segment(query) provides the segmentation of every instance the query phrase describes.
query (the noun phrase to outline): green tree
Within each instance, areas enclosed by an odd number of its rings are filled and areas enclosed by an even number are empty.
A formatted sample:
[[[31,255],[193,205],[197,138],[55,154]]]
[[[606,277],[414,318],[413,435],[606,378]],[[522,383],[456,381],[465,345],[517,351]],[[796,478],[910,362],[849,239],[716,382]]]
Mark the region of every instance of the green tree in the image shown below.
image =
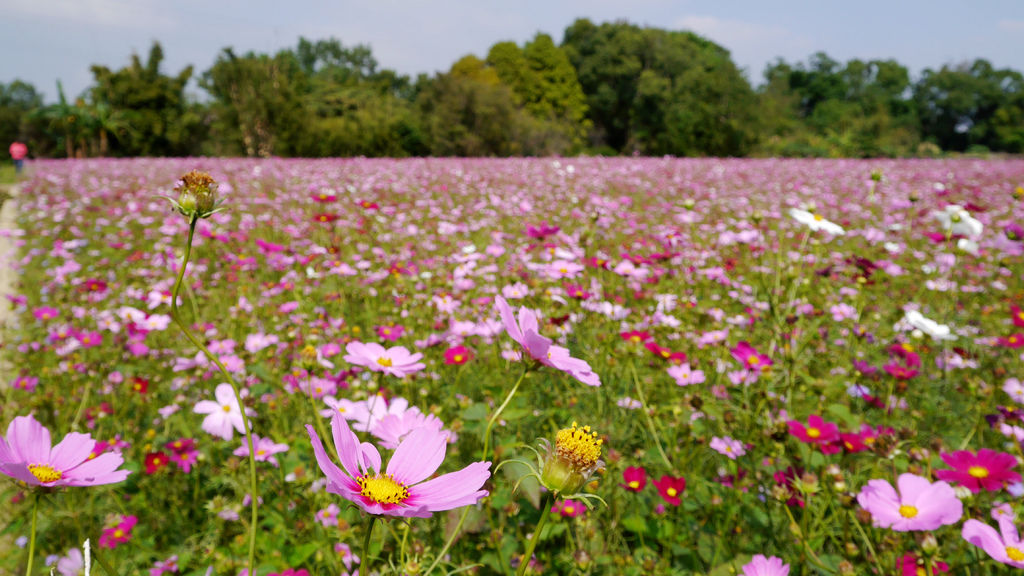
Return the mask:
[[[238,57],[231,48],[225,48],[211,68],[203,74],[200,84],[213,98],[211,109],[215,117],[211,130],[217,144],[217,152],[222,153],[266,157],[276,154],[285,155],[293,152],[295,138],[304,128],[308,115],[303,108],[302,96],[306,86],[306,76],[292,51],[282,51],[273,56],[251,52]]]
[[[187,66],[175,76],[164,75],[160,69],[165,55],[160,44],[154,41],[145,63],[134,53],[129,65],[116,71],[97,64],[91,67],[95,82],[89,91],[92,106],[96,112],[95,131],[101,152],[104,156],[109,148],[118,155],[181,156],[197,152],[196,143],[204,134],[200,115],[185,95],[185,88],[193,73],[192,66]]]
[[[9,84],[0,83],[0,148],[6,155],[7,147],[11,142],[29,140],[30,130],[30,115],[33,110],[42,106],[42,97],[31,84],[19,80],[15,80]],[[35,153],[33,142],[26,142]]]
[[[566,29],[563,44],[586,96],[594,129],[590,143],[598,147],[606,146],[618,152],[653,154],[698,155],[741,155],[747,153],[754,141],[755,100],[753,90],[733,62],[727,50],[693,33],[639,27],[625,22],[605,23],[598,26],[582,18]]]

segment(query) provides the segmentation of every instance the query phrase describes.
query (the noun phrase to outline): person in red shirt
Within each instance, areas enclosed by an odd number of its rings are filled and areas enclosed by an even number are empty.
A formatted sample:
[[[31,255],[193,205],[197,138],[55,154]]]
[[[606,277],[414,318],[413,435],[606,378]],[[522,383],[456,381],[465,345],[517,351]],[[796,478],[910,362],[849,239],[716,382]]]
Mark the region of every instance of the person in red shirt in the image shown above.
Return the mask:
[[[27,146],[23,143],[16,141],[9,146],[9,152],[14,162],[16,173],[20,174],[22,170],[25,158],[28,152]]]

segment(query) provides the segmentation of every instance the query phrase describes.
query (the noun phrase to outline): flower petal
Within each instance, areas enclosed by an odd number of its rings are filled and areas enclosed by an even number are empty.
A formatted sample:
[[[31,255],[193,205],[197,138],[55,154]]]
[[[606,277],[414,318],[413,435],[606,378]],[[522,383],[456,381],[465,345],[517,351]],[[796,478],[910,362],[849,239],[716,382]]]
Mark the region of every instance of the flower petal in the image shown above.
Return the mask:
[[[51,449],[49,464],[60,471],[67,471],[83,463],[90,456],[96,442],[87,434],[72,432],[66,435],[62,441]]]
[[[15,460],[28,464],[37,461],[48,461],[50,450],[52,445],[49,431],[31,416],[21,416],[13,419],[8,427],[6,440]]]
[[[405,503],[410,506],[422,506],[431,511],[442,511],[476,503],[489,493],[481,488],[490,476],[490,462],[474,462],[461,470],[440,476],[423,483],[410,487],[410,497]]]
[[[419,483],[434,473],[444,460],[447,442],[447,435],[436,429],[427,427],[420,427],[411,431],[399,445],[388,464],[387,473],[393,476],[395,480],[409,486]]]

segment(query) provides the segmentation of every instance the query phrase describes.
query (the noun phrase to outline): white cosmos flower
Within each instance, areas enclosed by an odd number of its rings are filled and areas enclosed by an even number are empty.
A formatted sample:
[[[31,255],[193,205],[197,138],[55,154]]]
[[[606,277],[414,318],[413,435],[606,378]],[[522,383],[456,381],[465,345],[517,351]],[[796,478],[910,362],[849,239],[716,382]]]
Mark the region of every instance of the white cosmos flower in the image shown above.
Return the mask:
[[[817,231],[822,230],[833,235],[844,235],[845,231],[842,227],[820,216],[804,210],[792,208],[789,213],[795,220],[807,226],[813,231]]]
[[[961,251],[965,252],[974,256],[978,256],[979,252],[979,247],[978,243],[973,240],[966,238],[960,238],[957,242],[957,246]]]
[[[957,336],[952,334],[949,327],[938,323],[925,317],[919,312],[915,310],[907,310],[904,317],[896,326],[896,330],[905,329],[918,330],[922,333],[932,337],[935,340],[956,340]]]
[[[972,217],[968,211],[962,207],[954,204],[955,205],[947,205],[943,211],[936,211],[932,213],[933,218],[939,221],[945,231],[956,235],[960,235],[970,238],[976,238],[982,234],[984,227],[982,223]]]

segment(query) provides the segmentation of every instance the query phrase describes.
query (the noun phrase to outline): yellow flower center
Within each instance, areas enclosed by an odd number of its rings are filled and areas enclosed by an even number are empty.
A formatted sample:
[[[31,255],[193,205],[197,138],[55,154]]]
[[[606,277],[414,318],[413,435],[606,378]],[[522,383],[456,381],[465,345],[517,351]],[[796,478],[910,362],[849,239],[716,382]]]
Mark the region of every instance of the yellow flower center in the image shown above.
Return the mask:
[[[823,217],[817,214],[814,214],[813,217],[815,221],[819,221],[819,222],[823,220]]]
[[[666,494],[670,497],[674,497],[677,496],[678,492],[675,488],[670,487],[666,490]]]
[[[43,464],[31,464],[27,466],[29,470],[42,484],[51,483],[59,481],[62,477],[62,472],[49,465]]]
[[[377,359],[377,363],[381,366],[386,367],[391,367],[392,365],[392,359],[391,359],[387,357],[381,357]]]
[[[409,492],[405,485],[394,480],[392,476],[378,474],[374,476],[362,476],[356,479],[361,489],[360,494],[364,497],[382,504],[399,504],[409,498]]]
[[[747,362],[752,365],[756,365],[760,363],[760,360],[758,356],[752,355],[748,357]]]
[[[983,479],[989,476],[989,472],[987,468],[980,466],[971,466],[968,470],[969,475],[975,478]]]
[[[899,514],[905,518],[912,518],[916,517],[918,513],[918,509],[916,507],[908,505],[901,505],[899,509]]]
[[[1014,562],[1020,562],[1024,561],[1024,552],[1017,548],[1013,547],[1007,547],[1006,552],[1007,556]]]
[[[590,426],[578,427],[575,421],[571,428],[563,429],[557,433],[555,445],[558,455],[570,462],[579,469],[588,469],[594,466],[601,456],[601,448],[603,441],[599,439],[596,432],[592,432]]]
[[[815,439],[821,437],[821,432],[818,428],[810,427],[806,429],[806,433],[809,438]]]
[[[454,362],[458,363],[463,361],[463,357],[460,353],[459,355],[455,355],[453,358]]]
[[[231,407],[228,405],[224,405],[223,407],[222,405],[222,410],[227,413],[231,411]]]
[[[628,481],[628,486],[632,489],[637,490],[635,489],[639,489],[640,484],[639,481],[634,480],[629,482]]]
[[[574,507],[570,505],[566,505],[563,509],[564,513],[568,515],[572,515],[574,512]]]
[[[115,539],[120,539],[124,537],[124,532],[122,529],[118,528],[119,529],[116,529],[113,535]]]

